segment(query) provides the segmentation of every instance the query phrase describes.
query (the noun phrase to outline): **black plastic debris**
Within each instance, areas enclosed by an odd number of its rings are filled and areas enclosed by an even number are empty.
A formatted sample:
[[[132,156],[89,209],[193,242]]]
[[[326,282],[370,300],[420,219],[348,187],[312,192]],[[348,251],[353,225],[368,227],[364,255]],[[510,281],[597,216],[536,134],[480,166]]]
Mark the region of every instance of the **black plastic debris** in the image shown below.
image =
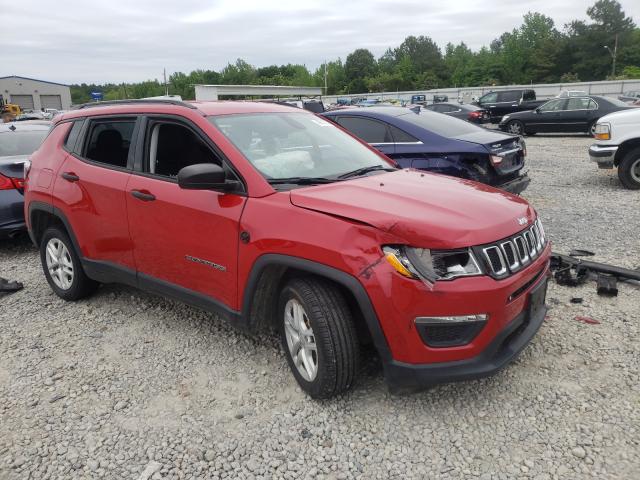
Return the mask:
[[[570,251],[569,256],[574,257],[594,256],[595,254],[596,253],[587,250],[575,249],[574,249]]]
[[[23,288],[23,284],[19,282],[15,281],[10,281],[1,277],[0,278],[0,292],[7,293],[12,293],[20,290]]]
[[[618,292],[617,285],[617,278],[614,276],[606,274],[599,274],[597,278],[597,291],[598,295],[605,296],[617,296]]]
[[[582,304],[583,302],[583,298],[581,297],[572,297],[570,300],[571,303],[576,304]]]
[[[632,270],[608,264],[584,260],[575,256],[552,253],[550,263],[550,267],[558,284],[566,286],[578,286],[586,281],[591,273],[597,274],[597,291],[599,295],[616,296],[618,292],[617,285],[617,281],[633,281],[640,282],[640,270]],[[581,250],[574,250],[572,252],[587,256],[592,254],[592,252]]]

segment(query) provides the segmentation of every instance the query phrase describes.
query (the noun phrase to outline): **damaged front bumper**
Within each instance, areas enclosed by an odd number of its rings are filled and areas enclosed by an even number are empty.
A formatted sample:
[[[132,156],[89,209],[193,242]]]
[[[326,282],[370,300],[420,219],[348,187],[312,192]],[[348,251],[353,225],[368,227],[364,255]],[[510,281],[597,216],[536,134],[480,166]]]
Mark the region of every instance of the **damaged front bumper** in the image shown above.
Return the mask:
[[[614,161],[616,153],[619,147],[614,145],[605,145],[593,144],[589,149],[589,154],[591,161],[597,162],[599,168],[604,169],[612,169],[614,166]]]

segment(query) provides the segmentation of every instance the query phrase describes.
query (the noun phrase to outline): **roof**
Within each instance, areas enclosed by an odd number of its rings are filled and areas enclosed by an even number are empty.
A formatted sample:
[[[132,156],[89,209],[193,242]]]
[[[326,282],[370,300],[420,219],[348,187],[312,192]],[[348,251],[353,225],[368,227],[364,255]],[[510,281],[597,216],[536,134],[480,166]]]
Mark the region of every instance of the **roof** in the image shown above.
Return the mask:
[[[138,113],[175,113],[187,111],[195,111],[205,116],[218,115],[262,113],[295,113],[312,114],[305,110],[298,108],[275,103],[261,102],[236,101],[176,102],[171,103],[160,101],[146,100],[142,102],[138,102],[110,104],[101,105],[97,102],[96,106],[86,105],[82,109],[72,110],[56,117],[56,121],[65,119],[95,115]],[[188,107],[185,103],[195,106],[195,109]]]
[[[370,116],[385,115],[395,117],[415,112],[408,108],[404,107],[386,106],[387,107],[379,106],[374,107],[358,107],[328,111],[326,114],[341,114],[339,115],[348,114],[352,114],[364,116]]]
[[[28,80],[33,81],[50,84],[67,87],[69,87],[69,85],[45,80],[36,79],[28,77],[25,77],[13,75],[12,76],[8,76],[0,77],[0,80],[14,78]]]

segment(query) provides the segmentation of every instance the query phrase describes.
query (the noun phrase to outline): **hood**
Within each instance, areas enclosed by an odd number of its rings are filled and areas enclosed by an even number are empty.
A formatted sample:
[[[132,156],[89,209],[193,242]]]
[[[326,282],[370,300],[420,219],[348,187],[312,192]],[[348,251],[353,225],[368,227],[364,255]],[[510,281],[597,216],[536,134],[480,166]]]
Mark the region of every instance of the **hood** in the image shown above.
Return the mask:
[[[347,181],[297,189],[290,192],[291,202],[296,206],[364,223],[401,238],[415,247],[446,249],[465,247],[493,242],[516,233],[526,227],[518,222],[524,217],[531,224],[535,218],[535,211],[521,198],[479,183],[415,170],[401,170],[394,172],[364,177]]]
[[[598,123],[613,122],[620,124],[637,124],[640,120],[640,107],[631,107],[611,113],[610,113],[602,117],[598,120]]]

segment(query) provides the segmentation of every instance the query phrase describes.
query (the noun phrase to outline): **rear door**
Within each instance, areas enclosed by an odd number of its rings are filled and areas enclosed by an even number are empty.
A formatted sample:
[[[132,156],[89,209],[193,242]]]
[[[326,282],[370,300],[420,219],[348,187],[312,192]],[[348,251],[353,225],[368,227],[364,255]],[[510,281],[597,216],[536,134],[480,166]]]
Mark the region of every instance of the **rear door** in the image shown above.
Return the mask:
[[[76,124],[70,131],[68,141],[65,145],[69,153],[57,173],[53,190],[53,205],[63,211],[68,220],[78,241],[83,257],[103,262],[135,272],[131,238],[129,234],[125,196],[125,188],[130,177],[133,163],[133,148],[140,118],[134,115],[89,118],[85,120],[78,138],[71,143],[70,139],[80,124]]]
[[[237,267],[239,240],[239,220],[246,201],[245,195],[207,190],[183,190],[177,184],[177,174],[185,166],[203,163],[214,163],[224,166],[230,176],[235,175],[227,161],[203,131],[182,117],[172,116],[151,116],[145,119],[138,144],[136,170],[126,188],[126,199],[129,223],[140,285],[153,290],[168,289],[185,292],[192,297],[196,295],[237,310]]]
[[[395,153],[396,149],[393,137],[387,123],[381,121],[363,117],[355,116],[341,116],[334,117],[336,122],[344,128],[353,134],[385,154],[391,156]]]
[[[588,130],[588,126],[590,119],[590,112],[589,108],[590,98],[586,97],[572,97],[567,100],[566,110],[561,117],[561,131],[566,132],[584,132]]]

